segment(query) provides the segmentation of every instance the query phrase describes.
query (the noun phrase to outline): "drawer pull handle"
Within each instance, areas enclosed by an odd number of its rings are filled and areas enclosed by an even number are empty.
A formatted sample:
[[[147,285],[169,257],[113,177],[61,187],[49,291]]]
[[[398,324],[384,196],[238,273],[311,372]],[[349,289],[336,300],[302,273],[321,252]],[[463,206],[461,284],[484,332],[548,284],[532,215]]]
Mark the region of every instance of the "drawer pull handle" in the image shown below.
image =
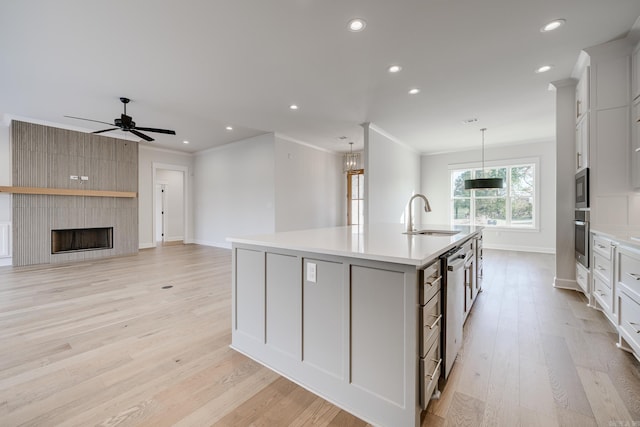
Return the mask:
[[[629,276],[637,281],[639,281],[640,279],[640,274],[632,273],[625,273]]]
[[[429,286],[433,286],[437,283],[442,279],[442,276],[438,276],[437,278],[432,281],[428,281],[426,282]]]
[[[430,380],[433,380],[441,364],[442,360],[442,358],[441,358],[438,360],[432,359],[433,362],[437,362],[437,364],[433,372],[430,376]]]
[[[636,329],[635,326],[640,327],[640,325],[636,323],[632,322],[628,322],[629,324],[633,326],[636,333],[640,334],[640,329]]]
[[[436,319],[429,327],[429,329],[433,329],[436,325],[442,318],[442,314],[439,314]],[[437,316],[431,315],[432,317],[436,317]]]
[[[607,270],[603,267],[599,265],[596,266],[597,270],[601,271],[605,271]]]
[[[603,249],[607,248],[604,246],[605,245],[597,244],[598,248]]]

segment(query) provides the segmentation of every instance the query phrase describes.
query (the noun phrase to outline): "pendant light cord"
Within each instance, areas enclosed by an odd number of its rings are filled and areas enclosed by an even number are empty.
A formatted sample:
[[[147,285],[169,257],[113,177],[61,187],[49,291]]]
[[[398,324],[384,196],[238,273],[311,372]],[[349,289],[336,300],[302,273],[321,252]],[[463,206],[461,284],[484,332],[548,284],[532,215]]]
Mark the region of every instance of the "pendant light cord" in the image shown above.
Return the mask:
[[[485,175],[484,158],[484,135],[487,128],[483,128],[481,129],[482,135],[482,177],[486,176]]]

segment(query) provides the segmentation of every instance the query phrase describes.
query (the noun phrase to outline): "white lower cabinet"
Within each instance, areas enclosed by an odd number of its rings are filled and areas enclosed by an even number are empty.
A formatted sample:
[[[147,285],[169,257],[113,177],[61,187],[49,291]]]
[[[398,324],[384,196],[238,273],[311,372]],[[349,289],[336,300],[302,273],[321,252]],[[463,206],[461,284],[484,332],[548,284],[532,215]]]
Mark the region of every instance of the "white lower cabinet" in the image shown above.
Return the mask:
[[[640,249],[636,249],[631,247],[620,246],[616,259],[617,263],[616,270],[618,314],[618,319],[619,347],[634,353],[636,357],[640,360]]]
[[[419,297],[421,318],[420,349],[420,405],[422,409],[426,409],[431,398],[434,394],[439,392],[437,387],[442,365],[442,355],[440,346],[441,336],[441,330],[443,318],[442,312],[441,289],[442,275],[439,260],[424,269],[422,284]]]
[[[601,310],[618,331],[618,347],[632,353],[640,360],[640,246],[630,243],[619,242],[597,232],[592,232],[591,246],[592,250],[591,262],[592,292],[593,301],[597,309]]]
[[[589,278],[590,274],[588,269],[587,269],[580,263],[576,262],[576,281],[585,295],[589,295]]]
[[[593,234],[591,239],[592,255],[591,259],[592,281],[592,296],[597,308],[601,309],[612,324],[616,324],[615,313],[616,315],[615,282],[613,279],[613,263],[616,245],[611,239],[599,235]]]

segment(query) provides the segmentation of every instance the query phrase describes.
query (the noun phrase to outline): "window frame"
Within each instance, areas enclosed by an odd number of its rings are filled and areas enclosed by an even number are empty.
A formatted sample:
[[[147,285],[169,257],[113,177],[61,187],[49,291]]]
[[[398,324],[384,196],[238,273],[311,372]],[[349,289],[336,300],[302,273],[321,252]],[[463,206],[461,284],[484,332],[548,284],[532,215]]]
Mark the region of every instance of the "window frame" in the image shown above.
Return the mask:
[[[361,176],[359,179],[364,179],[364,169],[355,169],[347,172],[347,225],[363,225],[361,224],[353,224],[352,200],[362,200],[364,210],[364,205],[365,197],[363,193],[360,198],[356,199],[352,199],[352,178],[354,175]]]
[[[507,168],[507,182],[505,198],[505,215],[510,224],[502,225],[475,224],[475,203],[476,199],[473,193],[468,197],[454,197],[453,176],[454,172],[472,171],[481,170],[482,166],[480,162],[452,164],[448,166],[449,174],[449,223],[454,226],[454,200],[469,200],[470,217],[473,219],[469,225],[472,226],[481,226],[495,230],[501,230],[529,232],[540,232],[540,225],[540,161],[539,157],[529,157],[527,158],[517,158],[485,162],[485,169]],[[511,225],[511,209],[512,199],[517,198],[512,196],[511,181],[511,168],[516,167],[526,166],[531,164],[534,168],[533,210],[533,220],[531,226],[517,226]],[[483,197],[480,199],[487,199],[493,197]]]

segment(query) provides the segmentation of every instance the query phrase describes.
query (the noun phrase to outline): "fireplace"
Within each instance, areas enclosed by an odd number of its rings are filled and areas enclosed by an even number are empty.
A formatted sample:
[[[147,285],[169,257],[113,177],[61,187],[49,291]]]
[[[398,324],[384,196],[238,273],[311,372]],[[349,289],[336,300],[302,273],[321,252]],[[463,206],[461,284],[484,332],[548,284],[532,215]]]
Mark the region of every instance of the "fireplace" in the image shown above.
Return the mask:
[[[65,229],[57,230],[51,230],[51,253],[54,254],[94,250],[109,249],[113,249],[113,227],[106,227],[102,228]]]

